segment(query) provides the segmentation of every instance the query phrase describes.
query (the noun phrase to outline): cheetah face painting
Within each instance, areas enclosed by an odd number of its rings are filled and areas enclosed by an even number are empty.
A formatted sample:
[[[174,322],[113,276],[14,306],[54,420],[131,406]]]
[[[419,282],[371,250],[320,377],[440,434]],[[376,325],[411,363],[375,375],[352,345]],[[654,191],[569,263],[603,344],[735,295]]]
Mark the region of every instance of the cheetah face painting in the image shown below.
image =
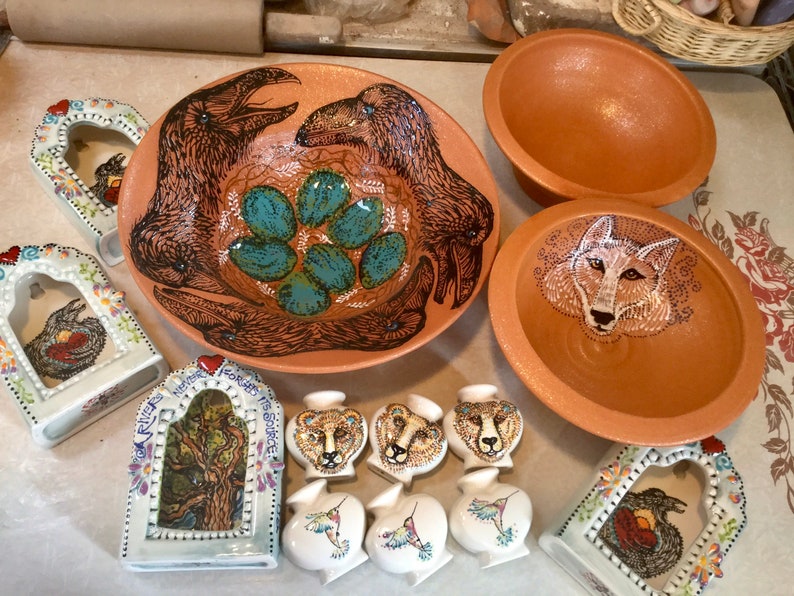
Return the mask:
[[[480,402],[462,402],[455,407],[452,422],[452,427],[456,435],[476,458],[487,464],[493,464],[503,459],[514,447],[521,435],[522,429],[522,418],[516,406],[509,402],[501,400]]]

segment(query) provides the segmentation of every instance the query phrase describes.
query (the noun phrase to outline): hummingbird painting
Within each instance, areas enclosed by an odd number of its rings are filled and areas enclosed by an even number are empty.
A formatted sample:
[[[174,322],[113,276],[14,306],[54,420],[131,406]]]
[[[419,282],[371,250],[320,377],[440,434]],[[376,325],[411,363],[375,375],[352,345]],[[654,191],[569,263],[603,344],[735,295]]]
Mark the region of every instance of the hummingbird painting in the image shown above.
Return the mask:
[[[309,522],[304,526],[306,530],[319,534],[324,533],[333,546],[331,557],[335,559],[342,559],[349,551],[350,545],[348,539],[341,539],[339,529],[341,521],[340,507],[348,497],[344,497],[335,507],[327,511],[305,515]]]
[[[407,545],[417,548],[420,561],[429,561],[432,557],[432,544],[429,542],[423,542],[417,533],[413,517],[419,502],[417,502],[410,516],[406,518],[402,526],[392,531],[387,531],[379,536],[386,540],[384,547],[393,550],[401,549]]]
[[[492,522],[498,532],[496,540],[500,546],[507,546],[514,541],[513,528],[510,527],[505,528],[503,524],[503,515],[509,498],[518,492],[517,490],[505,497],[499,498],[492,502],[482,499],[475,498],[471,502],[467,511],[478,519],[484,522]]]

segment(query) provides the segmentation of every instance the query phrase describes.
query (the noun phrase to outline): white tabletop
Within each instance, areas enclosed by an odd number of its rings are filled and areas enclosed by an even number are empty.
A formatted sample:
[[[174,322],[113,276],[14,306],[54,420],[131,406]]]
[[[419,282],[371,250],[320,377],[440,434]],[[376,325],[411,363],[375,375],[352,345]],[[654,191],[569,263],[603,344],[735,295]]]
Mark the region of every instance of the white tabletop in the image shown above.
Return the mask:
[[[131,104],[152,123],[177,100],[198,87],[230,73],[268,63],[327,62],[358,67],[391,77],[427,96],[460,123],[482,151],[498,184],[501,213],[501,239],[541,208],[522,193],[488,131],[482,114],[481,91],[488,64],[270,54],[256,57],[24,44],[13,39],[0,58],[0,239],[5,246],[56,243],[93,253],[91,247],[39,187],[27,163],[32,134],[48,106],[63,98],[105,97]],[[134,417],[139,400],[135,399],[49,451],[35,445],[13,399],[0,394],[0,590],[6,594],[252,593],[256,590],[290,593],[320,590],[316,575],[296,568],[282,555],[278,569],[138,574],[123,569],[119,560]],[[502,355],[490,325],[485,291],[453,326],[421,349],[382,366],[347,374],[307,375],[258,371],[275,390],[288,419],[302,409],[301,398],[310,391],[335,388],[348,394],[347,403],[368,417],[382,405],[418,392],[450,410],[460,387],[474,383],[492,383],[522,411],[527,428],[513,458],[516,467],[503,478],[528,492],[535,510],[527,557],[481,572],[474,557],[449,539],[454,560],[415,589],[416,593],[521,594],[581,593],[582,589],[537,546],[537,538],[565,508],[579,500],[584,483],[611,443],[570,425],[547,408],[522,385]],[[725,577],[714,579],[707,592],[716,594],[791,593],[794,546],[794,467],[790,434],[794,429],[791,407],[794,351],[786,352],[784,334],[794,319],[794,279],[789,271],[785,300],[766,309],[783,324],[769,333],[783,370],[771,370],[765,381],[783,388],[778,403],[781,423],[771,429],[766,415],[775,404],[763,391],[738,421],[720,434],[744,480],[749,524],[721,566]],[[710,234],[718,221],[731,239],[736,230],[732,216],[756,211],[769,220],[769,233],[780,247],[794,247],[794,137],[772,89],[747,74],[695,73],[689,74],[712,110],[718,134],[718,153],[709,181],[708,213],[700,212]],[[144,299],[123,263],[105,270],[118,288],[127,292],[128,305],[175,370],[209,350],[181,336]],[[327,593],[402,593],[408,588],[403,578],[385,574],[369,561],[324,588]],[[459,497],[456,481],[463,473],[462,462],[450,454],[436,473],[415,479],[412,492],[432,494],[447,508]],[[367,450],[357,463],[357,479],[334,485],[366,503],[389,485],[366,468]],[[303,486],[303,470],[288,458],[284,496]],[[695,224],[695,204],[689,197],[664,209]],[[779,457],[789,459],[783,468],[774,468]],[[737,248],[734,260],[745,255]]]

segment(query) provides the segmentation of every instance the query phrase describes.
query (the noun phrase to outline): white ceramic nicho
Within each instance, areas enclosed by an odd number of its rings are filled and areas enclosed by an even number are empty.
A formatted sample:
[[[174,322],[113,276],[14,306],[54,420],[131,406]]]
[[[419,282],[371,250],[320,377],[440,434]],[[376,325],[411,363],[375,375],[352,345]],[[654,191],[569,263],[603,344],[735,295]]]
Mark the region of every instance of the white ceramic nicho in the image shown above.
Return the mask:
[[[512,467],[511,453],[516,447],[523,433],[523,418],[518,408],[509,401],[498,399],[498,389],[492,384],[475,384],[462,387],[457,394],[458,404],[444,416],[443,427],[449,443],[450,450],[463,460],[465,470],[481,467],[493,467],[508,469]]]
[[[342,406],[346,396],[342,391],[324,390],[307,394],[302,401],[307,408],[288,421],[285,432],[286,447],[291,455],[305,470],[305,480],[313,480],[319,478],[330,480],[355,477],[354,463],[366,445],[368,430],[365,419],[357,410]]]
[[[34,173],[45,191],[72,220],[84,236],[96,249],[101,258],[111,267],[124,260],[117,232],[117,195],[126,160],[137,146],[148,129],[148,123],[133,107],[118,101],[100,98],[88,98],[81,100],[63,99],[50,106],[35,130],[30,155],[30,163]],[[86,170],[86,166],[91,171],[79,174],[77,170]],[[82,135],[86,140],[75,138]],[[81,164],[90,161],[89,166]],[[81,128],[84,135],[79,134]]]
[[[113,287],[96,259],[73,248],[51,245],[39,246],[13,246],[0,255],[0,376],[7,391],[15,400],[37,443],[50,448],[160,382],[168,372],[168,365],[127,307],[124,293]]]
[[[443,411],[435,402],[421,395],[410,394],[404,403],[392,403],[378,409],[370,422],[369,437],[373,452],[367,461],[369,468],[391,481],[400,482],[409,487],[414,476],[430,472],[442,462],[447,450],[447,441],[442,428],[438,422],[442,417]]]
[[[366,561],[368,557],[363,547],[366,524],[366,515],[363,505],[356,497],[348,493],[328,493],[326,479],[319,479],[303,487],[291,495],[285,502],[294,515],[282,530],[282,548],[291,562],[302,569],[318,572],[324,586]]]
[[[375,517],[365,537],[365,546],[370,558],[378,568],[388,572],[405,576],[411,586],[417,585],[432,575],[452,559],[452,554],[447,550],[446,543],[448,524],[444,509],[436,499],[426,494],[405,495],[402,483],[395,483],[367,504],[367,510]]]
[[[258,568],[276,568],[279,549],[280,505],[283,470],[283,411],[272,390],[258,375],[220,356],[204,355],[171,375],[145,398],[139,407],[134,426],[132,455],[128,470],[130,483],[120,557],[124,566],[134,571],[156,571],[177,569]]]
[[[614,444],[595,471],[586,495],[564,511],[559,521],[544,531],[539,540],[540,546],[591,593],[620,595],[641,594],[690,596],[700,594],[712,583],[718,583],[724,574],[722,567],[724,559],[747,523],[743,484],[721,440],[711,437],[700,442],[676,447],[661,448]]]
[[[525,540],[532,522],[532,504],[527,494],[517,487],[499,482],[499,468],[489,467],[472,472],[461,478],[457,484],[463,495],[452,505],[449,514],[449,524],[451,532],[456,541],[468,551],[478,555],[480,567],[486,568],[529,555]]]

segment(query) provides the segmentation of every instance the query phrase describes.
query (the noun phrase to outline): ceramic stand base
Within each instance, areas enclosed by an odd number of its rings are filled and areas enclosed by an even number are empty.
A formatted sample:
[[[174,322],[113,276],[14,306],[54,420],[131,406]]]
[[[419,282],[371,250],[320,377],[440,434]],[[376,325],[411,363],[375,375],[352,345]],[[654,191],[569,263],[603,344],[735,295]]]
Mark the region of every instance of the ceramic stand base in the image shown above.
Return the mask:
[[[168,372],[167,364],[126,306],[124,294],[111,285],[96,259],[72,248],[48,245],[41,246],[11,247],[0,256],[0,376],[7,390],[14,398],[31,430],[34,440],[46,448],[53,446],[161,381]]]
[[[283,411],[273,392],[258,376],[219,356],[204,356],[173,373],[142,402],[135,422],[126,520],[121,551],[122,564],[135,571],[248,567],[272,568],[277,565],[283,459]]]

